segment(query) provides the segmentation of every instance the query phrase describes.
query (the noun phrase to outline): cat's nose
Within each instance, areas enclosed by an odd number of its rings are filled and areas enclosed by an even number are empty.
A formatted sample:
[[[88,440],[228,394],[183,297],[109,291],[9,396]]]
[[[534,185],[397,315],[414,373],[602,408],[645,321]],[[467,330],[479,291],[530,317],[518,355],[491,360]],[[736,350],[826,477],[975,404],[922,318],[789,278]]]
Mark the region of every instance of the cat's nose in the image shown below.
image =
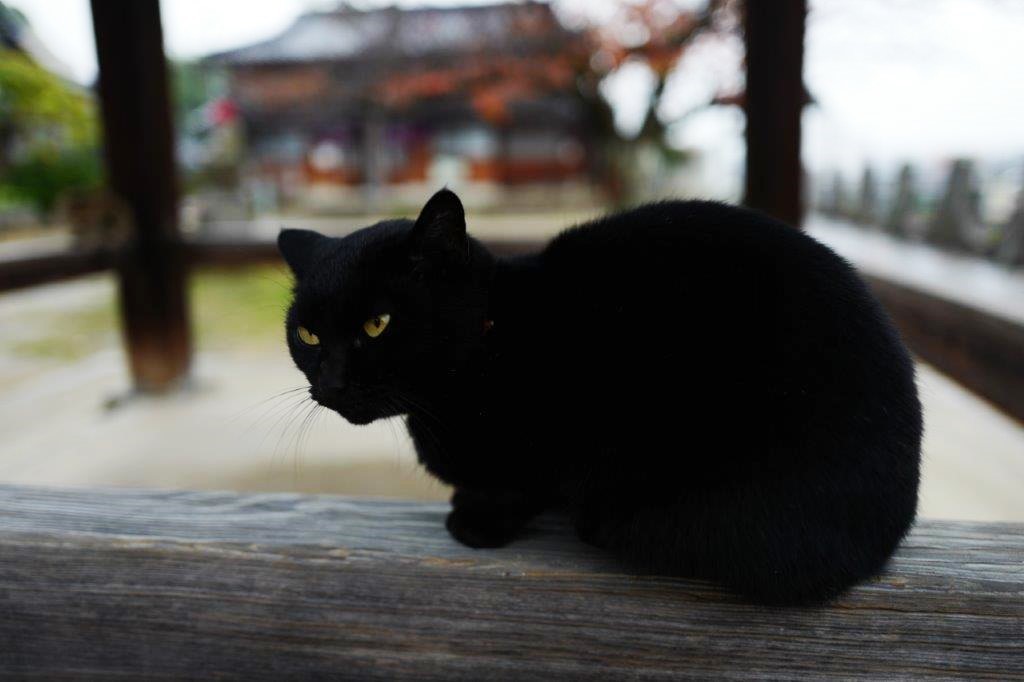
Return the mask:
[[[322,376],[319,383],[321,391],[333,393],[338,393],[344,390],[345,384],[343,380],[331,377],[332,378],[324,378]]]
[[[336,360],[326,360],[321,362],[319,374],[319,384],[322,389],[338,392],[344,389],[346,385],[346,369],[343,362]]]

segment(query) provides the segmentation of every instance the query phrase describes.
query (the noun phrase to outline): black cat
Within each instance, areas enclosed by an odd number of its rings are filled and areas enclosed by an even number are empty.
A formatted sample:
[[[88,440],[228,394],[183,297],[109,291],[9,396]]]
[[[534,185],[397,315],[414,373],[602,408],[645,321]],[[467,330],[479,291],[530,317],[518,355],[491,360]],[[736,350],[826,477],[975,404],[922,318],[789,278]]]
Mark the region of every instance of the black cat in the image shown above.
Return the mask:
[[[824,601],[881,569],[915,518],[922,423],[911,358],[878,303],[845,260],[803,233],[755,212],[711,202],[671,201],[643,206],[568,229],[536,254],[498,260],[467,234],[463,208],[455,194],[444,189],[431,198],[416,221],[390,219],[339,239],[300,230],[283,230],[278,246],[296,275],[295,297],[287,316],[288,342],[295,362],[309,380],[312,398],[356,424],[403,414],[423,465],[455,488],[447,528],[456,539],[475,548],[506,545],[540,510],[556,505],[568,507],[581,539],[610,550],[637,570],[716,579],[757,600],[776,604]]]

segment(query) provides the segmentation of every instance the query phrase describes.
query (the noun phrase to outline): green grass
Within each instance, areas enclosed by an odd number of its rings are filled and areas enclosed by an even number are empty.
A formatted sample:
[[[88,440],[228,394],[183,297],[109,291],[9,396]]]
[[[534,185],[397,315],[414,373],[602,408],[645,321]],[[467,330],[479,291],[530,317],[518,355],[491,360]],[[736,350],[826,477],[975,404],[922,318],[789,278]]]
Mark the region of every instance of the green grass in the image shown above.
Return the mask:
[[[111,300],[103,303],[87,306],[58,314],[49,312],[41,313],[25,322],[33,328],[33,333],[10,343],[8,347],[13,354],[25,358],[71,362],[86,356],[109,344],[112,338],[116,338],[117,326],[116,302]]]
[[[283,267],[267,266],[241,268],[204,270],[194,274],[190,281],[189,290],[195,342],[199,349],[266,348],[282,343],[284,338],[283,323],[285,312],[291,297],[291,276]]]
[[[199,350],[277,349],[284,343],[283,318],[290,298],[291,277],[283,267],[256,266],[230,269],[206,269],[194,272],[188,284],[195,346]],[[21,334],[3,344],[5,350],[26,359],[72,362],[119,342],[119,326],[116,300],[112,296],[107,300],[60,311],[43,311],[23,316]]]

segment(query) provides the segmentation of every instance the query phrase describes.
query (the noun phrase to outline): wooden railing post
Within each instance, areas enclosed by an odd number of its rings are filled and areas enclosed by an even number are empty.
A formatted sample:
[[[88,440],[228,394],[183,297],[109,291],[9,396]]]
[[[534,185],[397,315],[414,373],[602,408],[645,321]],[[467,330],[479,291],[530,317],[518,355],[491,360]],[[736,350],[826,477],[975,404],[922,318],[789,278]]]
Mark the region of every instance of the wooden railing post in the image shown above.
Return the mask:
[[[745,100],[746,122],[746,168],[744,203],[795,226],[801,224],[801,112],[806,99],[802,76],[804,30],[807,7],[806,0],[779,0],[772,2],[748,0],[744,3],[744,37],[746,49],[746,87]]]
[[[177,386],[187,373],[190,359],[190,337],[185,286],[185,256],[177,225],[177,196],[172,121],[158,0],[92,0],[91,4],[99,67],[99,83],[107,176],[110,189],[128,208],[132,232],[118,265],[123,332],[136,390],[158,393]]]

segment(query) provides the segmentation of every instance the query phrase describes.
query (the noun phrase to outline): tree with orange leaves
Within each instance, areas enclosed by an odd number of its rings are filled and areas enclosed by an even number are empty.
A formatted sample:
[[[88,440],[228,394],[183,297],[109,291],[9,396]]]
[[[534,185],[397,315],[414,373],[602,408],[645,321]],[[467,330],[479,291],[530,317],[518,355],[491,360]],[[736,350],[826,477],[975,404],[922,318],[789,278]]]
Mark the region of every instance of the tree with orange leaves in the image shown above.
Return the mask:
[[[388,108],[407,106],[422,99],[455,94],[466,94],[481,117],[497,125],[507,122],[509,105],[516,101],[532,99],[548,93],[576,90],[582,99],[597,105],[599,82],[626,63],[640,61],[650,68],[656,79],[641,134],[644,138],[661,141],[665,127],[655,114],[668,77],[695,38],[707,31],[720,30],[735,16],[735,0],[712,0],[700,11],[683,9],[673,0],[623,0],[609,21],[588,27],[581,35],[567,33],[572,39],[552,44],[549,49],[518,55],[513,54],[493,55],[482,51],[479,59],[464,59],[455,64],[435,65],[425,64],[420,68],[391,75],[376,87],[375,100]],[[547,26],[520,26],[513,29],[528,41],[531,30],[550,37],[552,30]]]
[[[682,9],[675,0],[623,0],[610,20],[590,30],[595,50],[591,63],[601,79],[629,62],[641,62],[649,68],[655,79],[638,138],[663,146],[666,126],[657,113],[669,77],[686,52],[700,35],[710,32],[732,31],[737,24],[737,0],[709,0],[701,10]]]

